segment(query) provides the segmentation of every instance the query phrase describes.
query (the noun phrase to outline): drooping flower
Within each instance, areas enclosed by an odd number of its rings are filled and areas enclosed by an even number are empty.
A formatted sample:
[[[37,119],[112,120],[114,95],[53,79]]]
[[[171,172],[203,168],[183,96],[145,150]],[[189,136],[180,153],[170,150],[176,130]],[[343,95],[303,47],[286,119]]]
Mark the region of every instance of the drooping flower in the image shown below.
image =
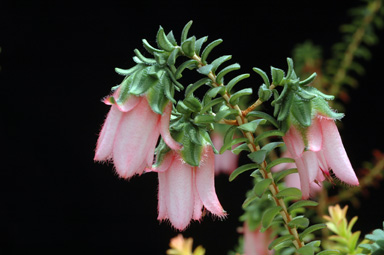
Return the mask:
[[[203,207],[214,215],[221,217],[226,215],[216,195],[214,184],[214,154],[211,146],[206,145],[203,149],[199,166],[192,166],[186,163],[178,151],[169,151],[165,156],[161,164],[152,169],[158,173],[159,184],[158,203],[158,219],[163,220],[168,219],[175,228],[179,230],[184,230],[189,224],[191,220],[200,220],[203,214]]]
[[[273,254],[273,251],[269,250],[268,251],[268,247],[271,241],[272,241],[271,236],[271,229],[268,229],[268,230],[264,232],[260,232],[260,228],[256,228],[255,230],[251,230],[248,226],[246,222],[245,222],[243,227],[244,235],[244,255],[268,255]]]
[[[215,154],[215,174],[217,175],[221,173],[228,174],[228,175],[232,173],[238,166],[238,164],[239,156],[235,154],[228,150],[221,154]],[[214,132],[211,134],[211,138],[213,143],[216,148],[221,148],[223,145],[223,136],[218,133]]]
[[[359,183],[342,143],[341,138],[335,123],[334,119],[320,114],[316,114],[312,121],[311,125],[307,128],[301,130],[292,124],[283,138],[289,152],[295,160],[298,170],[302,194],[304,199],[309,198],[310,187],[311,183],[315,182],[320,183],[330,176],[330,170],[332,170],[336,177],[347,184],[354,185],[358,185]]]
[[[124,178],[129,178],[136,174],[141,174],[145,168],[152,165],[154,157],[154,151],[160,134],[168,146],[176,151],[181,148],[180,144],[173,140],[169,131],[169,122],[172,109],[172,105],[170,102],[166,105],[162,115],[155,113],[150,107],[146,96],[138,96],[130,95],[124,104],[116,104],[109,100],[105,100],[105,104],[112,104],[111,108],[102,127],[97,143],[94,160],[101,161],[112,160],[119,175]],[[118,93],[117,90],[114,95]]]

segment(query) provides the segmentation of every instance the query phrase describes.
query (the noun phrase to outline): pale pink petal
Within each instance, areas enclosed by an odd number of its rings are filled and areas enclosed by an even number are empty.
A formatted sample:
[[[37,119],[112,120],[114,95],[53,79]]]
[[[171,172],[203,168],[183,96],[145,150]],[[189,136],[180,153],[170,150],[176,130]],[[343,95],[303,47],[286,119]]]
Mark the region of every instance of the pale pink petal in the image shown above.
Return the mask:
[[[158,178],[159,182],[158,189],[158,215],[157,219],[160,220],[164,220],[168,218],[167,211],[166,202],[166,198],[169,193],[168,186],[167,176],[165,173],[161,172],[159,173],[158,174]]]
[[[144,97],[139,97],[132,95],[131,94],[124,104],[116,104],[120,111],[125,112],[127,112],[131,110],[137,106],[143,98]]]
[[[214,155],[215,159],[215,174],[217,175],[221,173],[227,174],[231,174],[238,166],[238,163],[239,155],[235,155],[235,154],[228,150],[221,154],[216,154]],[[222,148],[223,142],[223,136],[217,133],[212,133],[211,136],[212,141],[214,146],[218,149]],[[237,146],[233,146],[234,149]]]
[[[302,156],[302,159],[307,172],[308,172],[308,180],[310,183],[314,181],[316,179],[319,169],[318,161],[317,157],[316,152],[310,151],[305,151]]]
[[[325,159],[323,151],[318,151],[320,152],[316,152],[318,160],[318,163],[321,170],[322,171],[328,174],[329,172],[329,168],[327,164],[326,159]]]
[[[145,152],[144,152],[147,156],[146,160],[147,166],[152,166],[154,163],[154,155],[155,150],[159,137],[160,133],[159,132],[159,127],[157,123],[156,129],[155,127],[152,132],[148,137],[146,144]]]
[[[160,165],[157,166],[151,169],[152,171],[157,172],[165,172],[170,167],[172,163],[175,158],[175,153],[171,152],[170,152],[166,154],[163,160]]]
[[[296,158],[295,161],[297,166],[298,172],[300,178],[300,182],[302,194],[302,198],[305,199],[309,198],[309,191],[310,189],[309,184],[310,186],[309,179],[307,169],[306,169],[304,164],[301,158]]]
[[[212,213],[219,216],[225,216],[226,214],[221,205],[218,199],[215,191],[214,182],[214,154],[211,146],[205,146],[201,161],[199,167],[196,167],[196,186],[201,200],[206,209]]]
[[[351,185],[359,185],[359,182],[349,160],[341,140],[341,138],[336,125],[333,120],[321,119],[320,121],[323,135],[323,148],[324,156],[327,162],[329,167],[333,170],[334,174],[342,181]]]
[[[122,117],[123,113],[119,111],[116,106],[112,105],[100,133],[97,143],[94,160],[100,161],[109,159],[112,154],[113,145],[117,129],[118,129],[120,121]]]
[[[295,158],[300,157],[303,152],[305,147],[304,144],[302,136],[298,130],[293,126],[292,125],[283,138],[284,141],[288,150],[294,159]]]
[[[288,174],[284,179],[285,185],[288,187],[292,187],[296,188],[301,189],[300,178],[298,173]]]
[[[166,204],[168,216],[171,223],[176,229],[180,230],[184,230],[189,224],[192,218],[194,203],[193,189],[192,178],[192,167],[182,161],[180,157],[176,157],[171,166],[164,174],[167,176],[167,182],[168,192],[166,195]]]
[[[180,150],[182,146],[177,142],[173,139],[169,131],[169,124],[171,115],[172,107],[172,102],[168,103],[164,110],[162,117],[161,115],[160,124],[160,132],[162,137],[164,141],[171,149],[176,150]]]
[[[194,167],[193,174],[193,184],[194,202],[194,208],[192,218],[194,220],[200,220],[202,216],[203,203],[202,202],[199,195],[196,185],[196,167]]]
[[[271,241],[272,241],[270,237],[270,230],[268,230],[264,232],[260,232],[260,229],[250,230],[247,225],[245,222],[243,229],[244,229],[244,255],[267,255],[272,254],[275,252],[268,250],[268,246]]]
[[[320,121],[318,117],[315,117],[312,121],[312,125],[308,128],[307,132],[308,146],[308,150],[318,152],[316,151],[320,151],[322,147],[322,133],[320,123],[319,124]]]
[[[141,100],[140,104],[132,110],[124,114],[120,124],[120,126],[115,139],[113,150],[113,159],[116,170],[121,177],[128,178],[136,174],[141,174],[144,170],[148,163],[148,151],[150,147],[154,147],[153,141],[159,136],[159,133],[155,133],[158,120],[158,115],[156,114],[150,109],[146,100]]]

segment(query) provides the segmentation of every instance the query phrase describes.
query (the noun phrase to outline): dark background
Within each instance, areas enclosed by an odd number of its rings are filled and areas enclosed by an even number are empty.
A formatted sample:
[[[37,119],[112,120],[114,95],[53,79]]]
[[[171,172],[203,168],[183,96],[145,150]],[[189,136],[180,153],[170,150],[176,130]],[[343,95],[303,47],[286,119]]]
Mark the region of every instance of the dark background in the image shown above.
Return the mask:
[[[286,59],[295,45],[309,39],[322,46],[325,54],[329,58],[331,45],[341,39],[337,27],[351,19],[345,14],[348,8],[359,5],[360,1],[318,1],[314,2],[272,1],[155,1],[121,1],[113,0],[101,2],[63,1],[0,1],[0,48],[1,128],[2,161],[0,169],[0,254],[31,254],[35,252],[55,254],[165,254],[170,238],[177,234],[168,223],[157,223],[157,174],[146,174],[128,181],[117,178],[112,165],[93,163],[93,155],[98,132],[109,108],[99,101],[123,78],[114,72],[114,67],[128,68],[134,64],[131,58],[135,48],[142,49],[141,39],[145,38],[153,44],[159,24],[167,31],[173,30],[178,39],[184,25],[190,20],[195,20],[190,33],[200,37],[209,35],[209,41],[221,38],[225,40],[212,54],[211,58],[226,54],[233,54],[232,63],[241,62],[243,72],[252,72],[251,68],[256,66],[268,71],[270,65],[286,69]],[[358,79],[361,87],[351,91],[351,103],[347,108],[341,133],[355,170],[361,168],[362,162],[372,160],[372,148],[384,150],[382,103],[382,72],[384,55],[382,43],[371,48],[373,55],[372,62],[362,61],[367,75]],[[216,181],[216,189],[223,206],[230,214],[225,221],[204,217],[202,224],[192,223],[184,235],[193,236],[196,244],[201,244],[207,248],[207,254],[226,254],[237,242],[236,228],[241,225],[238,221],[245,192],[250,186],[248,177],[244,176],[229,184],[226,176],[219,176]],[[361,216],[355,229],[362,229],[363,234],[381,226],[384,216],[384,210],[380,207],[383,189],[371,188],[371,198],[364,197],[361,208],[354,211]],[[262,80],[255,74],[248,81],[249,86],[259,86]]]

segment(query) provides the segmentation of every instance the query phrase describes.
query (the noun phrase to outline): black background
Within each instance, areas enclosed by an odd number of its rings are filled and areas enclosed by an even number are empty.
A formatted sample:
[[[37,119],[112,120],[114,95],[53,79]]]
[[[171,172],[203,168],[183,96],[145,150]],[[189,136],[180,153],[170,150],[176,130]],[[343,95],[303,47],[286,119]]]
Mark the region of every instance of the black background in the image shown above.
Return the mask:
[[[166,31],[173,30],[178,39],[184,25],[190,20],[195,20],[190,33],[200,37],[208,35],[210,41],[221,37],[225,41],[212,54],[211,58],[226,54],[233,54],[232,63],[239,62],[242,66],[242,72],[252,73],[251,68],[256,66],[268,71],[270,65],[286,69],[286,59],[295,45],[309,39],[322,46],[325,56],[330,57],[330,46],[341,39],[337,27],[351,19],[346,14],[348,8],[359,5],[360,1],[252,1],[121,1],[113,0],[101,2],[63,1],[14,1],[0,1],[0,45],[2,49],[0,56],[1,120],[0,142],[3,148],[0,175],[0,254],[31,254],[35,252],[55,254],[165,254],[170,238],[177,234],[168,223],[157,223],[157,174],[146,174],[128,181],[117,178],[112,165],[93,163],[93,154],[98,132],[109,108],[99,101],[123,78],[114,72],[114,67],[128,68],[134,64],[131,58],[135,48],[142,49],[141,39],[145,38],[154,45],[158,25],[162,25]],[[384,125],[382,114],[382,72],[384,55],[382,43],[371,48],[373,57],[371,62],[362,61],[367,74],[359,79],[360,87],[351,91],[352,100],[347,109],[341,132],[347,152],[355,169],[359,169],[364,161],[371,160],[373,148],[384,150],[382,130]],[[244,176],[229,184],[226,176],[219,176],[216,181],[216,189],[223,206],[230,213],[226,221],[205,217],[201,224],[193,223],[184,235],[194,237],[196,243],[207,247],[207,254],[226,254],[237,242],[236,228],[241,225],[238,221],[245,192],[250,186],[248,177]],[[361,216],[356,228],[362,229],[364,234],[380,226],[384,218],[384,210],[380,207],[383,189],[371,188],[371,198],[364,197],[361,208],[353,210]],[[253,73],[247,84],[251,86],[261,85],[261,79]]]

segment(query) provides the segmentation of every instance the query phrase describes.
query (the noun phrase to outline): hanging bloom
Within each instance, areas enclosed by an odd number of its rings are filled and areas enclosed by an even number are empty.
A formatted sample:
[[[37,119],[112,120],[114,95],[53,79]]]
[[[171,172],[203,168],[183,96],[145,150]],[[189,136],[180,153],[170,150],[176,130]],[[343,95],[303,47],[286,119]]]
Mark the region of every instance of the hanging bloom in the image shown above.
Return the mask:
[[[171,151],[166,154],[161,164],[151,170],[158,172],[159,183],[158,204],[158,219],[163,220],[168,219],[175,228],[181,231],[185,229],[189,224],[191,220],[200,220],[203,214],[203,207],[216,216],[222,217],[226,215],[216,195],[214,184],[214,154],[211,146],[205,145],[203,149],[199,166],[192,166],[184,162],[179,152],[175,151]]]
[[[297,166],[300,179],[301,190],[305,199],[309,197],[310,187],[311,183],[315,182],[320,183],[330,176],[329,169],[333,171],[337,178],[346,183],[352,185],[358,185],[359,183],[342,143],[339,132],[333,119],[317,113],[313,119],[311,124],[308,128],[300,130],[294,125],[291,125],[289,129],[283,138],[289,152],[295,160]]]
[[[232,173],[238,166],[238,162],[239,156],[235,154],[228,150],[221,154],[215,154],[215,174],[217,175],[221,173],[228,174],[228,175]],[[223,145],[223,136],[218,133],[214,132],[211,134],[211,138],[213,143],[216,148],[221,148]]]
[[[300,178],[299,174],[297,173],[293,173],[288,175],[284,178],[284,182],[287,187],[292,187],[296,188],[301,189]],[[320,182],[311,182],[309,186],[309,196],[313,198],[314,197],[315,197],[322,187],[322,183]],[[294,163],[283,163],[276,166],[271,169],[272,172],[277,172],[293,168],[297,168],[296,164]],[[285,151],[282,155],[281,157],[285,157],[292,158],[292,157],[288,151]]]
[[[243,227],[244,231],[244,255],[268,255],[273,254],[273,251],[269,250],[268,251],[268,247],[271,241],[272,241],[271,236],[271,231],[269,228],[268,230],[264,232],[260,232],[260,228],[256,228],[255,230],[251,230],[245,222]]]
[[[141,174],[146,167],[150,167],[153,162],[155,148],[160,134],[168,146],[174,150],[178,150],[182,147],[176,142],[172,138],[169,131],[169,122],[173,105],[170,102],[166,105],[162,115],[153,112],[149,104],[146,96],[138,96],[130,95],[124,104],[115,104],[110,99],[105,100],[105,104],[112,104],[111,108],[102,127],[96,148],[94,160],[101,161],[112,160],[119,175],[124,178],[129,178],[136,174]],[[114,95],[120,92],[116,91]]]

